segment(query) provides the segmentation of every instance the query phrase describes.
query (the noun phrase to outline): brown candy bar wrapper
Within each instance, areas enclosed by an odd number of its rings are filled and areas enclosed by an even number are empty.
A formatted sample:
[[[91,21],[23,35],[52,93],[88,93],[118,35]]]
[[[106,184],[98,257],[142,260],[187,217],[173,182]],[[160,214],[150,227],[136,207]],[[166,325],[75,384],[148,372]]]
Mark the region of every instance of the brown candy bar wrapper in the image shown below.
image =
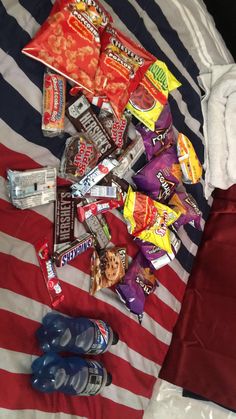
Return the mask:
[[[112,139],[116,145],[118,149],[117,149],[116,153],[119,152],[120,153],[122,149],[126,148],[127,144],[128,131],[128,127],[131,121],[132,116],[128,113],[124,113],[120,119],[115,118],[114,114],[108,111],[102,110],[101,110],[99,114],[99,119],[103,126],[107,131],[109,135]]]
[[[128,260],[127,256],[126,249],[122,247],[116,247],[107,249],[99,254],[96,250],[93,252],[91,260],[91,281],[90,294],[94,295],[98,291],[103,288],[111,287],[119,282],[124,276],[127,269]]]
[[[63,266],[75,258],[80,255],[88,249],[94,246],[94,239],[92,235],[87,233],[84,233],[84,234],[67,245],[63,246],[59,251],[55,252],[52,256],[54,262],[55,262],[56,266],[61,267]]]
[[[105,185],[111,185],[111,187],[116,187],[119,194],[121,194],[123,198],[124,201],[128,190],[130,185],[129,184],[125,179],[122,179],[117,176],[111,172],[103,179],[102,183]]]
[[[74,228],[75,206],[75,202],[72,196],[70,185],[66,185],[64,186],[57,186],[57,199],[55,203],[54,228],[54,252],[58,250],[61,246],[71,242],[74,240]]]
[[[81,94],[75,98],[73,97],[67,105],[66,110],[66,114],[78,132],[86,132],[90,137],[96,146],[101,156],[101,159],[104,159],[104,157],[108,157],[111,153],[115,151],[117,147],[114,142],[111,138],[106,130],[102,125],[96,115],[93,111],[91,107],[89,102],[83,94]]]
[[[100,154],[95,144],[87,134],[83,133],[79,133],[67,139],[63,155],[61,160],[60,171],[61,176],[75,181],[78,181],[92,169],[95,167],[98,161]]]

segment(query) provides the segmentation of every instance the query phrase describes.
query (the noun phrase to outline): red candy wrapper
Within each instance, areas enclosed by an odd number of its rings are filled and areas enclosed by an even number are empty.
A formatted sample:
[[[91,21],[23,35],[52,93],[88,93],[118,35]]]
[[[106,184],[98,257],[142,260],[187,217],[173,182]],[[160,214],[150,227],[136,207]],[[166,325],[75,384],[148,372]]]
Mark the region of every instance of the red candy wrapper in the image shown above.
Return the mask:
[[[102,199],[98,201],[90,203],[86,205],[82,206],[77,205],[77,216],[79,220],[79,221],[84,222],[84,220],[88,219],[91,215],[98,215],[106,212],[124,205],[123,199],[121,193],[120,196],[118,200],[114,199]]]
[[[89,91],[93,91],[95,74],[97,69],[100,53],[100,36],[108,22],[112,21],[111,17],[100,4],[97,0],[57,0],[50,15],[33,39],[23,48],[22,52],[27,55],[39,61],[63,75],[67,78],[84,87]]]
[[[61,288],[59,280],[57,277],[56,271],[53,263],[49,255],[49,250],[48,241],[45,239],[35,242],[35,248],[40,267],[46,284],[51,301],[53,307],[57,307],[64,299],[64,295]]]
[[[108,24],[101,37],[101,52],[98,69],[96,73],[95,82],[95,93],[99,96],[106,96],[109,100],[112,107],[118,119],[122,116],[124,109],[128,102],[130,95],[135,89],[139,83],[148,67],[155,61],[155,57],[154,57],[142,47],[127,37],[122,33]]]

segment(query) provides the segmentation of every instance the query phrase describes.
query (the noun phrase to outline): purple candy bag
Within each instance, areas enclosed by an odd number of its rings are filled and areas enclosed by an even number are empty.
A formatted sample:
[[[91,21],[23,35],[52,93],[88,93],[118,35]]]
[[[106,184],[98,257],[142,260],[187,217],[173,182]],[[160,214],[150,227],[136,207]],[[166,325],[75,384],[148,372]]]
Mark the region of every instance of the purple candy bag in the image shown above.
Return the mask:
[[[179,164],[175,148],[174,145],[168,149],[164,151],[158,156],[154,158],[141,169],[137,174],[133,176],[133,180],[137,186],[138,190],[143,192],[150,196],[153,199],[163,203],[170,199],[180,181],[181,177],[180,165]]]
[[[152,244],[153,243],[143,241],[139,239],[135,239],[135,243],[137,243],[142,253],[146,258],[152,264],[153,268],[157,270],[170,263],[175,257],[180,247],[181,241],[173,231],[170,231],[170,238],[172,251],[170,254],[159,247]]]
[[[153,292],[155,289],[157,284],[157,280],[153,273],[153,269],[151,268],[150,263],[141,252],[139,252],[129,267],[122,281],[116,287],[116,291],[120,298],[125,304],[128,309],[133,313],[137,315],[140,323],[141,323],[143,315],[144,307],[146,296]]]
[[[167,102],[164,107],[158,119],[155,124],[155,130],[154,132],[150,130],[142,124],[140,123],[136,125],[136,129],[142,136],[145,148],[147,159],[149,162],[153,156],[157,155],[158,153],[174,144],[175,140],[174,135],[172,124],[172,117],[170,108],[168,102]]]
[[[181,213],[180,217],[173,223],[174,227],[178,230],[180,226],[189,223],[199,230],[201,230],[200,222],[201,220],[202,214],[198,207],[196,202],[192,195],[182,191],[176,191],[176,192],[169,201],[168,205],[176,211]]]

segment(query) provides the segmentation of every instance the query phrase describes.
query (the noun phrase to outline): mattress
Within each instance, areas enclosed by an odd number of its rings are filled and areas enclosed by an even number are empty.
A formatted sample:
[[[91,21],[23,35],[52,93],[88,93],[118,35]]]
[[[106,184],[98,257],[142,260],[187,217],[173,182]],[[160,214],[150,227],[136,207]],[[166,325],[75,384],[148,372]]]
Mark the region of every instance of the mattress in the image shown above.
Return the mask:
[[[67,132],[63,138],[45,138],[41,131],[42,85],[44,66],[22,54],[21,50],[35,34],[50,12],[53,2],[46,0],[0,0],[0,81],[1,103],[0,108],[1,168],[0,203],[1,207],[0,228],[1,287],[0,298],[1,322],[0,345],[0,369],[0,417],[18,419],[45,418],[66,419],[79,418],[98,419],[111,418],[142,418],[152,396],[152,391],[171,341],[173,328],[178,318],[186,285],[203,234],[189,225],[178,230],[182,243],[176,258],[168,265],[158,271],[159,286],[146,302],[143,321],[141,327],[133,314],[129,313],[112,289],[104,289],[93,296],[89,295],[90,277],[89,256],[76,259],[65,267],[56,269],[66,298],[58,310],[70,316],[85,316],[106,320],[119,334],[119,343],[99,358],[113,375],[112,384],[104,389],[101,395],[93,397],[72,397],[57,393],[46,395],[33,390],[30,383],[31,363],[41,352],[35,337],[35,332],[45,314],[51,311],[50,301],[37,260],[33,243],[45,236],[52,243],[54,214],[53,203],[28,210],[17,210],[9,201],[6,178],[6,169],[22,170],[50,166],[58,168],[67,137],[74,132],[68,120],[66,126]],[[120,2],[109,0],[103,4],[113,17],[115,26],[125,32],[166,64],[183,86],[170,95],[169,100],[176,134],[182,132],[189,137],[202,164],[204,160],[204,140],[202,132],[201,93],[197,79],[199,73],[207,71],[212,64],[225,64],[233,61],[209,14],[201,0],[124,0]],[[126,244],[130,260],[136,255],[137,247],[129,235],[123,219],[118,211],[107,213],[106,218],[111,230],[113,244]],[[186,189],[192,194],[202,212],[202,230],[210,210],[211,198],[208,202],[203,198],[203,181]],[[76,222],[76,234],[80,234],[82,227]]]

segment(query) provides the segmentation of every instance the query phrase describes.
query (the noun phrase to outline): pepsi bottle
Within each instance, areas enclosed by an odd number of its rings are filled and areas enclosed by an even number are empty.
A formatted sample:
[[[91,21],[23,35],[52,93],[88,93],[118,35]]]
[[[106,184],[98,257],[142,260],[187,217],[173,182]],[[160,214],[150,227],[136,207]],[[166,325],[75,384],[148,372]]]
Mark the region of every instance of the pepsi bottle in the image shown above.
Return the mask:
[[[41,327],[37,330],[36,334],[43,352],[67,352],[67,351],[79,354],[101,354],[108,350],[112,344],[116,344],[118,341],[118,336],[107,323],[101,320],[88,319],[84,317],[71,318],[52,312],[46,315],[43,319]]]
[[[63,358],[58,354],[51,351],[36,359],[32,364],[32,376],[31,381],[33,388],[44,393],[61,392],[68,395],[72,395],[89,396],[98,394],[107,386],[111,384],[112,380],[111,374],[107,372],[101,362],[88,359],[83,359],[78,356]]]

